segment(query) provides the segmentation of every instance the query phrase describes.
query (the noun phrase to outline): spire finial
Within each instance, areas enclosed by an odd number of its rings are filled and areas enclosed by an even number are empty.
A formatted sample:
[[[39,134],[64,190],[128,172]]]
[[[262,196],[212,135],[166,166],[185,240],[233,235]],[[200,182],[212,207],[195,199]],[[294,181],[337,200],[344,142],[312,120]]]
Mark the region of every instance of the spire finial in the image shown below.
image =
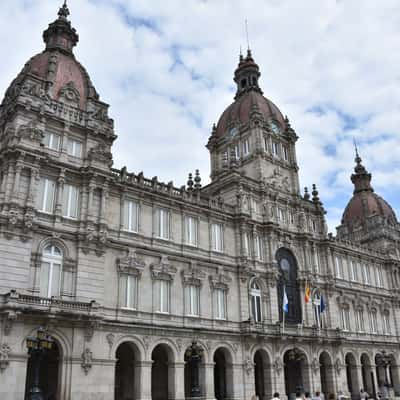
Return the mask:
[[[248,26],[248,22],[246,18],[245,20],[245,28],[246,34],[247,48],[248,52],[250,51],[249,38]]]
[[[59,10],[58,15],[60,19],[67,19],[67,18],[70,14],[67,4],[67,0],[64,0],[64,2],[62,6]]]
[[[355,161],[357,164],[357,165],[361,164],[362,159],[361,158],[359,155],[357,143],[354,137],[353,139],[355,151],[355,156],[356,154]]]

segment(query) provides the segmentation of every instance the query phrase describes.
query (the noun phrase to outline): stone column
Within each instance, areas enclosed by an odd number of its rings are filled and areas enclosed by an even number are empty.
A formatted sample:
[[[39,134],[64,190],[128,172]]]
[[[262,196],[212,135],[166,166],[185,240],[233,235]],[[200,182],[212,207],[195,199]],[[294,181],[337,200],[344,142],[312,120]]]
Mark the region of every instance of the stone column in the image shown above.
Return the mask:
[[[248,358],[243,366],[244,368],[244,384],[245,382],[244,389],[244,398],[246,399],[250,399],[256,394],[255,379],[255,364],[249,359]],[[241,397],[243,393],[236,393],[236,397]]]
[[[5,203],[9,202],[12,190],[14,177],[14,167],[11,163],[8,168],[8,171],[5,177],[6,181],[5,188],[5,196],[4,201]]]
[[[215,398],[214,383],[214,363],[205,363],[201,365],[205,370],[204,377],[205,375],[204,390],[203,388],[204,394],[204,396],[206,400],[214,400]]]
[[[63,196],[65,180],[65,169],[61,169],[59,176],[57,180],[56,197],[55,211],[55,215],[61,217],[63,212],[62,208],[63,204]]]
[[[91,179],[88,186],[88,193],[87,212],[87,218],[88,220],[92,220],[93,216],[93,205],[94,191],[96,186],[95,179],[96,178],[91,178]]]
[[[277,355],[277,360],[274,361],[273,368],[272,378],[273,382],[273,392],[278,392],[280,395],[281,400],[286,398],[285,376],[284,369],[284,364],[279,355]]]
[[[21,164],[19,163],[18,162],[15,171],[15,176],[12,193],[12,201],[17,203],[19,198],[20,190],[20,181],[22,168],[23,168]]]
[[[30,177],[28,193],[26,201],[26,206],[29,207],[34,207],[35,205],[37,189],[38,183],[40,179],[39,172],[38,168],[31,168],[30,173]]]
[[[106,224],[107,221],[106,216],[106,208],[108,196],[108,185],[105,185],[102,190],[101,202],[100,209],[100,223],[105,224]]]
[[[137,363],[136,368],[140,368],[139,377],[139,387],[138,400],[151,400],[152,396],[151,389],[151,377],[152,367],[153,361],[143,361]]]
[[[185,362],[177,362],[169,365],[169,395],[171,399],[178,400],[185,400],[184,381],[185,381],[184,372]],[[173,384],[170,386],[171,380],[171,374],[173,377]]]
[[[227,376],[227,396],[231,399],[238,399],[243,398],[244,394],[243,370],[243,364],[233,364],[230,366],[226,366],[228,367]],[[232,372],[233,373],[229,374],[229,368],[232,368]],[[230,382],[230,375],[232,379]]]

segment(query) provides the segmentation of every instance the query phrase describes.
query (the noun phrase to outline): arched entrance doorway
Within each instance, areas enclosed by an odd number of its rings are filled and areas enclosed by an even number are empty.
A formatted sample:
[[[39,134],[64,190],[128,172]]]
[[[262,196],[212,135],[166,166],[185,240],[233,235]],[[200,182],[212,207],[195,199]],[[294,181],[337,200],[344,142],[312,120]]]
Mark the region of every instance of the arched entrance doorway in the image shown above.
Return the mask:
[[[396,362],[394,355],[390,355],[389,358],[389,369],[390,381],[394,391],[394,393],[396,397],[400,396],[400,384],[399,367]]]
[[[184,358],[185,362],[184,378],[184,382],[185,398],[197,397],[201,396],[204,397],[205,389],[205,374],[204,353],[204,349],[199,345],[195,342],[190,346],[186,349]]]
[[[60,397],[60,373],[61,353],[59,344],[55,341],[54,341],[51,349],[45,353],[40,363],[40,386],[43,396],[46,400],[58,400]],[[32,386],[33,380],[33,373],[36,366],[36,360],[30,356],[28,360],[25,393],[25,399],[28,398],[29,391]]]
[[[321,390],[324,395],[327,400],[330,394],[335,393],[334,386],[334,381],[333,368],[332,361],[330,355],[326,352],[321,352],[319,359],[320,368]]]
[[[214,391],[216,400],[223,400],[227,398],[233,397],[232,384],[233,384],[232,369],[232,359],[229,351],[224,348],[220,348],[215,351],[214,356]]]
[[[285,388],[287,397],[290,399],[298,392],[304,393],[305,391],[309,391],[310,386],[309,384],[308,369],[308,365],[307,358],[304,352],[297,348],[293,348],[285,353],[283,358],[284,364]]]
[[[272,396],[271,367],[270,360],[268,355],[265,351],[260,349],[255,353],[254,358],[254,366],[255,388],[256,394],[259,400],[270,399]]]
[[[116,354],[115,377],[115,381],[114,400],[133,400],[139,398],[139,383],[140,379],[139,374],[139,370],[136,364],[139,360],[139,351],[133,343],[125,342],[120,345],[117,349]]]
[[[374,381],[373,372],[371,366],[370,360],[368,355],[364,353],[363,355],[362,353],[360,360],[361,364],[362,380],[363,389],[368,393],[370,397],[376,398],[376,391]]]
[[[281,323],[283,320],[283,308],[282,306],[284,289],[286,292],[288,303],[288,311],[285,315],[285,323],[290,324],[297,324],[302,323],[302,315],[299,285],[297,279],[297,262],[293,254],[288,249],[280,248],[275,255],[279,266],[280,274],[278,285],[278,296],[280,319]]]
[[[152,369],[151,385],[152,395],[152,400],[165,400],[173,397],[174,393],[173,389],[174,383],[173,355],[172,350],[165,344],[159,344],[154,349],[152,353],[152,362],[153,360]]]
[[[348,391],[350,392],[352,399],[357,399],[359,396],[360,385],[358,380],[356,360],[353,354],[352,353],[348,353],[345,358],[346,368],[346,375],[347,379]]]

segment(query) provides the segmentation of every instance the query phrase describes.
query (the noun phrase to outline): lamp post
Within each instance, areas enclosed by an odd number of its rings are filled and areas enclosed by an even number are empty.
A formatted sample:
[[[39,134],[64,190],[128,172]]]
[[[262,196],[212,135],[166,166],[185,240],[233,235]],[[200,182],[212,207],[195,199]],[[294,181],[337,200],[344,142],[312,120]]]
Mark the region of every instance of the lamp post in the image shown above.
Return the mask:
[[[31,364],[33,370],[32,374],[33,378],[31,384],[28,394],[28,400],[44,400],[44,396],[42,391],[40,387],[40,365],[43,358],[47,351],[51,350],[53,344],[53,340],[50,335],[46,334],[46,332],[43,327],[39,327],[37,331],[36,336],[31,336],[27,338],[26,343],[28,349],[28,353],[32,361]]]
[[[203,352],[202,347],[198,345],[196,341],[193,341],[191,345],[187,350],[185,354],[190,366],[190,372],[191,376],[190,383],[191,381],[190,393],[190,397],[195,398],[201,396],[199,381],[199,366],[202,358]]]

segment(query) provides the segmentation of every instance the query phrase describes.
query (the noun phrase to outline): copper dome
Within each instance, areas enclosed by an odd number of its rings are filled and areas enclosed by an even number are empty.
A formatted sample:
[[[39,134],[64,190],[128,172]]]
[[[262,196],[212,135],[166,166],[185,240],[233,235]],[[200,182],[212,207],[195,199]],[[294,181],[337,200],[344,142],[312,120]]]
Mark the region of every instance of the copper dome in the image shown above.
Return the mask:
[[[228,106],[221,116],[217,124],[216,131],[216,136],[221,137],[229,133],[231,128],[246,124],[250,121],[251,112],[258,112],[263,117],[265,121],[273,120],[280,125],[283,130],[286,126],[286,122],[282,114],[276,105],[262,95],[263,93],[258,84],[258,80],[260,76],[259,66],[255,62],[249,49],[245,58],[241,55],[237,69],[235,70],[234,79],[237,85],[237,90],[234,102]]]
[[[371,175],[361,163],[361,159],[357,152],[356,159],[355,175],[350,176],[355,188],[353,196],[346,207],[342,217],[342,225],[355,226],[364,223],[369,217],[379,216],[384,218],[386,222],[392,225],[397,225],[397,220],[396,216],[390,205],[385,200],[375,193],[370,184],[371,179]]]

